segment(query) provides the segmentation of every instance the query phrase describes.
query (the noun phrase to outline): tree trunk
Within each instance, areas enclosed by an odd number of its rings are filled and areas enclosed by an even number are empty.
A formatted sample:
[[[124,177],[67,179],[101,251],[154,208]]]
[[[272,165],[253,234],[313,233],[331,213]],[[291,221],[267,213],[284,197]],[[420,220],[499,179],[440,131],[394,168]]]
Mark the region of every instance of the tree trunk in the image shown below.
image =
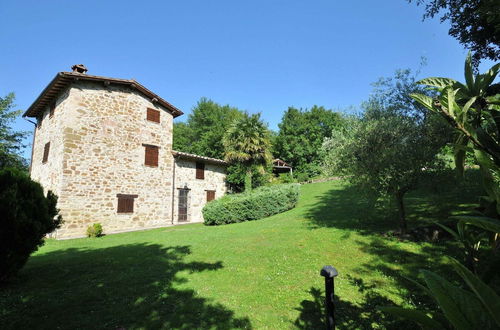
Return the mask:
[[[250,169],[248,169],[245,176],[244,188],[245,192],[250,192],[252,189],[252,170]]]
[[[405,209],[404,202],[403,197],[404,199],[404,192],[398,191],[395,194],[396,201],[398,209],[399,217],[399,223],[401,234],[406,234],[407,230],[407,226]]]

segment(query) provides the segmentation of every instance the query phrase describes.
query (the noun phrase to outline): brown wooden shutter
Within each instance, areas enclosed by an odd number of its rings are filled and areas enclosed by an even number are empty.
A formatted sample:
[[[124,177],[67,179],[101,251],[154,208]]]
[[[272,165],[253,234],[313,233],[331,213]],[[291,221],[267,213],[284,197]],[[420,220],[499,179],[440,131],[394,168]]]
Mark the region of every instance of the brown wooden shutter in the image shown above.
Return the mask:
[[[56,105],[54,101],[52,104],[51,102],[49,114],[49,118],[52,118],[54,114]]]
[[[144,145],[145,149],[145,165],[157,167],[158,165],[158,154],[159,148],[156,146],[148,145]]]
[[[138,197],[138,195],[133,195],[117,194],[118,202],[117,209],[117,213],[133,213],[134,211],[134,199]]]
[[[46,163],[48,160],[49,153],[50,147],[50,142],[47,142],[44,147],[44,151],[43,156],[42,163]]]
[[[150,121],[158,123],[160,123],[160,111],[159,111],[155,109],[147,108],[147,120]]]
[[[207,202],[211,201],[215,199],[215,190],[206,190],[206,198]]]
[[[196,179],[204,179],[205,164],[204,163],[196,162]]]

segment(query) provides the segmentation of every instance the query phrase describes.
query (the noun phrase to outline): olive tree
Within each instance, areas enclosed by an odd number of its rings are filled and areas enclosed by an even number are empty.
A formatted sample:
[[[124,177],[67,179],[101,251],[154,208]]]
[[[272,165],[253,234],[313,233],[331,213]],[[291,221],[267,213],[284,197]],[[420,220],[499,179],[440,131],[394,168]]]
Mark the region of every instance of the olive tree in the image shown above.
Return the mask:
[[[418,87],[413,76],[409,70],[399,70],[394,78],[382,79],[376,83],[374,92],[368,101],[364,103],[364,113],[359,117],[351,117],[346,120],[343,128],[333,132],[332,138],[324,140],[323,149],[325,153],[325,167],[329,174],[343,174],[353,183],[378,194],[391,196],[397,205],[399,216],[399,228],[402,233],[407,232],[407,225],[404,198],[405,194],[416,186],[425,171],[429,171],[439,165],[436,155],[447,142],[449,134],[440,119],[430,113],[426,109],[410,98],[409,94],[416,91],[425,92],[423,88]]]

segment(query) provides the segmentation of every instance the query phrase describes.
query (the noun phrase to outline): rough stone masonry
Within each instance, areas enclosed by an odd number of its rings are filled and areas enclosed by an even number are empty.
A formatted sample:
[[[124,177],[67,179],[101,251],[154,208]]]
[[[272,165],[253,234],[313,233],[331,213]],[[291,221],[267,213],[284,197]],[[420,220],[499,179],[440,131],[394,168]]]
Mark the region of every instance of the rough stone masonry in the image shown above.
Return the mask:
[[[226,191],[225,174],[227,163],[221,160],[173,151],[172,146],[173,118],[179,116],[182,112],[135,81],[87,75],[83,65],[73,67],[74,72],[59,72],[23,116],[37,118],[35,130],[30,173],[32,179],[41,183],[45,190],[52,190],[59,198],[57,204],[65,223],[52,236],[58,238],[84,237],[87,227],[94,223],[102,223],[105,233],[110,233],[160,227],[176,224],[180,221],[198,222],[203,220],[201,210],[207,201],[224,195]]]

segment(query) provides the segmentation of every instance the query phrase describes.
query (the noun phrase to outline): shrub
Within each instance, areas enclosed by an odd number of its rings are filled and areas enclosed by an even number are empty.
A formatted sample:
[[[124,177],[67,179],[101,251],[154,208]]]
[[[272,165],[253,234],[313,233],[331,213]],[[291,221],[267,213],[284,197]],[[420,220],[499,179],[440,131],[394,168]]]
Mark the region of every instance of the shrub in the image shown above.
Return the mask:
[[[103,229],[101,224],[99,223],[95,223],[92,225],[87,227],[87,236],[90,237],[99,237],[103,235]]]
[[[258,188],[248,193],[228,195],[206,204],[202,211],[206,225],[216,225],[240,222],[259,219],[289,210],[296,206],[298,200],[300,184],[286,184],[284,185],[276,185]]]
[[[31,254],[44,244],[44,236],[61,226],[62,220],[56,207],[58,197],[49,191],[45,197],[42,188],[38,183],[31,180],[25,173],[15,169],[2,169],[0,173],[0,212],[1,216],[0,225],[0,282],[4,281],[16,274],[24,265]]]

